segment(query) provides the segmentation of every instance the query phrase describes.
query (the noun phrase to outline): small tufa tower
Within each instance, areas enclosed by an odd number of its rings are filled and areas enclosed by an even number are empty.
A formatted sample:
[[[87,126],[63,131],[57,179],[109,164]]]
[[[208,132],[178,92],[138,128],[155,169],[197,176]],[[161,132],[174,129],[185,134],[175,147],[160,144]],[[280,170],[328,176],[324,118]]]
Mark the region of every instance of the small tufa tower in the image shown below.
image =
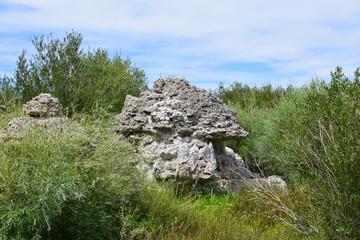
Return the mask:
[[[61,117],[60,110],[61,110],[61,106],[59,100],[51,95],[51,94],[46,93],[42,93],[31,100],[25,104],[23,106],[22,110],[23,110],[25,114],[30,115],[28,116],[36,118],[57,117]]]
[[[0,140],[5,139],[19,139],[23,138],[28,131],[37,127],[49,133],[60,131],[76,132],[79,131],[80,127],[79,125],[68,118],[62,116],[60,112],[61,108],[61,105],[58,99],[47,93],[42,93],[23,105],[22,111],[30,117],[23,117],[15,118],[10,121],[7,126],[0,130]]]
[[[206,90],[191,86],[185,78],[177,77],[176,78],[158,79],[154,82],[153,90],[142,93],[140,98],[127,95],[122,112],[118,117],[116,131],[123,137],[133,139],[139,139],[140,143],[139,152],[148,160],[147,164],[138,165],[146,173],[149,179],[163,180],[172,179],[181,184],[183,183],[191,185],[195,184],[199,190],[216,192],[243,185],[245,181],[251,178],[251,172],[247,169],[243,160],[232,150],[224,146],[224,141],[240,139],[248,134],[238,123],[235,110],[225,104],[219,99]]]

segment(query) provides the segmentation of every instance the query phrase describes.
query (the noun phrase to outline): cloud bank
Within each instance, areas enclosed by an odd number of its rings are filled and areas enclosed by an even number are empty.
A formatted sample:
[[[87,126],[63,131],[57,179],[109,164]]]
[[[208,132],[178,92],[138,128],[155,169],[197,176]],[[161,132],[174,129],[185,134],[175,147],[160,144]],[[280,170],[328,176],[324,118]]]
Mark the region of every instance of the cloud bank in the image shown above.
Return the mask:
[[[118,0],[9,0],[0,2],[0,74],[11,74],[15,66],[16,58],[25,47],[31,55],[31,45],[30,36],[52,33],[60,38],[68,31],[75,29],[84,35],[84,45],[92,48],[103,47],[114,53],[120,51],[124,57],[129,56],[135,64],[145,70],[151,83],[158,76],[177,75],[186,77],[192,83],[204,88],[215,88],[220,81],[229,84],[236,80],[253,86],[268,83],[285,86],[289,83],[299,87],[315,77],[327,79],[330,72],[338,65],[343,67],[349,76],[359,65],[360,45],[360,19],[358,15],[360,8],[360,2],[355,0],[338,1],[334,0],[304,0],[300,1],[266,0],[241,1],[237,0],[214,1],[210,0],[176,0],[172,1]]]

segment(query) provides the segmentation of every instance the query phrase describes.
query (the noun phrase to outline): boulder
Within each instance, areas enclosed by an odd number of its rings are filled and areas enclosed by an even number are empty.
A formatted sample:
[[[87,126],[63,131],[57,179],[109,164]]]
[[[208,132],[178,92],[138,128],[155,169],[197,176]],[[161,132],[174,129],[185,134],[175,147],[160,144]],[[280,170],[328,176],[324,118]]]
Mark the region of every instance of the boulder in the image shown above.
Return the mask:
[[[116,130],[122,137],[139,140],[139,151],[147,159],[147,163],[139,166],[147,175],[149,179],[173,179],[177,182],[184,183],[197,184],[198,188],[214,191],[221,191],[231,187],[236,186],[251,178],[251,172],[246,168],[243,160],[232,150],[224,146],[224,141],[240,139],[248,134],[239,124],[234,109],[226,105],[218,98],[207,91],[190,85],[188,81],[182,77],[166,78],[160,78],[156,80],[152,90],[143,92],[139,98],[127,95],[122,113],[117,117]]]
[[[81,128],[78,124],[70,120],[69,118],[61,116],[60,112],[61,106],[58,99],[53,97],[51,94],[41,94],[35,97],[27,103],[23,105],[23,110],[25,114],[29,115],[29,117],[21,117],[12,119],[4,128],[0,130],[0,139],[7,139],[12,138],[19,139],[23,138],[27,131],[31,129],[38,128],[48,132],[61,131],[67,131],[72,132],[77,131]]]
[[[58,99],[53,97],[51,94],[43,93],[42,93],[23,105],[23,112],[31,117],[61,117],[60,112],[61,106]]]

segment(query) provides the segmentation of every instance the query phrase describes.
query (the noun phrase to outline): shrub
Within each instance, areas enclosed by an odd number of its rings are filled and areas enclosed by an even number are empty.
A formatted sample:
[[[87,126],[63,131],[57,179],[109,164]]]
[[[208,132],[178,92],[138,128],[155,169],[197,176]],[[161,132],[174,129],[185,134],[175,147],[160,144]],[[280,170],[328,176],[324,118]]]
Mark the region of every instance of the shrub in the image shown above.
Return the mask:
[[[57,132],[49,133],[40,129],[31,129],[21,140],[13,139],[0,141],[0,239],[120,239],[126,237],[133,208],[133,201],[136,202],[137,195],[140,190],[140,178],[132,165],[137,158],[129,144],[119,141],[111,129],[109,122],[101,121],[90,121],[88,117],[77,117],[83,126],[83,130],[79,132]],[[96,149],[88,148],[89,141],[96,145]]]
[[[279,114],[279,105],[290,105],[294,103],[299,96],[300,91],[290,86],[286,89],[280,87],[275,89],[270,85],[265,85],[262,87],[250,87],[237,82],[227,88],[220,85],[216,91],[219,97],[226,103],[235,109],[237,113],[237,117],[241,126],[250,133],[246,138],[236,141],[228,141],[227,145],[235,150],[245,161],[248,167],[255,173],[260,173],[266,175],[284,175],[283,167],[276,161],[272,155],[274,148],[273,142],[275,137],[280,129],[276,121]]]
[[[276,117],[276,109],[260,109],[256,108],[252,109],[243,109],[236,105],[232,105],[237,112],[237,118],[239,119],[240,125],[246,129],[250,133],[246,138],[236,141],[230,141],[226,144],[235,150],[244,160],[248,168],[255,173],[261,173],[265,175],[282,174],[281,167],[271,156],[272,150],[272,144],[270,143],[271,139],[278,129],[274,123],[272,118]]]
[[[268,107],[263,108],[258,100],[252,96],[249,104],[243,101],[248,99],[237,93],[251,92],[249,89],[245,91],[239,90],[235,92],[231,89],[222,93],[225,99],[232,99],[228,103],[238,111],[238,118],[242,126],[250,132],[249,136],[237,143],[231,143],[248,164],[259,166],[265,174],[280,174],[286,176],[295,192],[301,192],[301,196],[294,211],[296,217],[291,220],[310,238],[316,237],[334,239],[355,239],[359,234],[359,184],[360,134],[359,130],[360,116],[360,70],[356,69],[354,79],[350,79],[344,76],[341,68],[337,67],[331,74],[332,80],[328,83],[321,81],[313,81],[310,86],[297,89],[291,88],[284,92],[279,101],[270,108]],[[259,199],[266,197],[267,191]]]
[[[15,89],[20,95],[23,103],[29,100],[38,94],[46,92],[58,97],[63,106],[69,108],[70,114],[75,111],[86,112],[90,112],[94,105],[96,104],[113,112],[117,112],[121,111],[125,97],[128,93],[137,97],[143,90],[147,89],[145,72],[132,64],[129,58],[123,60],[118,53],[111,59],[107,50],[100,48],[94,51],[88,50],[86,53],[81,47],[83,36],[73,31],[65,36],[63,40],[53,38],[51,34],[45,39],[44,36],[33,38],[32,42],[36,50],[36,54],[33,55],[31,59],[27,59],[25,49],[21,54],[17,63],[17,68],[15,74]]]
[[[226,87],[221,83],[214,93],[220,98],[227,104],[236,104],[240,108],[245,110],[255,108],[263,109],[276,107],[280,101],[283,94],[288,91],[291,91],[292,87],[290,85],[287,89],[281,88],[283,87],[273,88],[270,84],[264,85],[261,87],[249,87],[248,85],[235,82],[230,87]]]
[[[351,80],[342,74],[342,70],[339,66],[331,75],[332,79],[329,84],[323,81],[313,82],[307,90],[307,94],[301,101],[297,102],[291,114],[280,118],[278,123],[281,128],[279,138],[274,142],[276,151],[274,156],[293,170],[298,172],[294,180],[304,185],[309,184],[309,193],[312,197],[312,201],[307,202],[308,209],[318,209],[324,236],[333,239],[355,239],[359,234],[359,194],[360,184],[359,180],[360,138],[359,126],[360,120],[360,72],[358,68],[355,72],[355,78]]]
[[[15,108],[17,104],[17,95],[16,97],[14,86],[13,79],[5,75],[2,78],[0,75],[0,114],[4,112],[10,112],[15,109]]]

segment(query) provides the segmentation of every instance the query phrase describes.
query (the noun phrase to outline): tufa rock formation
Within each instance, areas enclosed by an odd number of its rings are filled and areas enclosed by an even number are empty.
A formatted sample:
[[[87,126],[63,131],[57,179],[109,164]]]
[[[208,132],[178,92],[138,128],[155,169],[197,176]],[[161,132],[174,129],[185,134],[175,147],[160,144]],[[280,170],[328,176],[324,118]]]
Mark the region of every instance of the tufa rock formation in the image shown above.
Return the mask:
[[[58,99],[54,97],[50,94],[43,93],[38,96],[35,97],[31,100],[25,104],[24,104],[22,110],[23,108],[24,113],[30,116],[31,117],[37,118],[56,117],[61,117],[60,110],[61,110],[61,106]]]
[[[79,125],[73,122],[68,118],[61,116],[60,112],[61,106],[58,99],[53,97],[51,94],[40,94],[39,96],[35,97],[27,103],[23,105],[23,112],[31,117],[24,117],[16,118],[12,119],[7,126],[0,131],[0,139],[9,138],[14,138],[18,139],[23,138],[25,133],[30,129],[38,127],[49,132],[53,132],[55,130],[65,130],[71,132],[79,130]]]
[[[139,167],[147,173],[149,179],[174,179],[180,183],[196,184],[198,189],[221,191],[230,187],[238,187],[251,178],[251,172],[246,168],[242,159],[232,150],[224,146],[224,141],[243,138],[248,134],[239,124],[235,116],[236,112],[230,107],[226,105],[218,98],[207,91],[189,85],[188,81],[180,77],[164,79],[160,78],[155,81],[152,91],[143,92],[140,98],[127,95],[122,113],[118,116],[116,131],[124,137],[139,140],[140,144],[139,150],[145,158],[149,160],[147,164],[143,164]]]

